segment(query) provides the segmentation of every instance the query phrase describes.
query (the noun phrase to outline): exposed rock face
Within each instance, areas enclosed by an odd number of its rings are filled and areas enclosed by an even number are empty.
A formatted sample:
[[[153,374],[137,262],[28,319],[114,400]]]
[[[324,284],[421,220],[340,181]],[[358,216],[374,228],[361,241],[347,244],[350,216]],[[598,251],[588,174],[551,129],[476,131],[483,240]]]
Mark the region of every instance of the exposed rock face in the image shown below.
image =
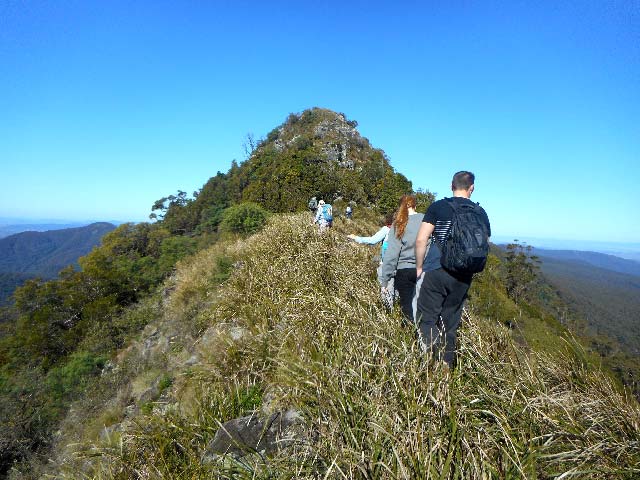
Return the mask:
[[[333,120],[325,120],[321,122],[315,127],[314,132],[315,137],[325,141],[322,147],[322,152],[328,161],[337,163],[341,168],[352,169],[355,167],[354,160],[349,158],[349,152],[350,144],[357,140],[360,136],[355,127],[348,123],[342,115],[337,114]]]
[[[239,457],[252,453],[257,453],[269,455],[277,451],[292,445],[297,441],[301,440],[302,435],[301,431],[302,421],[301,415],[296,410],[286,410],[288,411],[275,413],[266,418],[261,418],[255,415],[233,419],[223,424],[210,443],[203,458],[205,462],[212,461],[222,455],[233,455]]]
[[[328,161],[334,162],[338,163],[341,167],[353,169],[354,165],[353,161],[348,159],[348,143],[336,143],[328,142],[323,145],[322,150]]]
[[[314,132],[315,136],[319,138],[323,138],[333,134],[343,138],[354,139],[359,135],[355,127],[349,124],[342,115],[336,115],[335,120],[325,120],[321,122],[315,127]]]

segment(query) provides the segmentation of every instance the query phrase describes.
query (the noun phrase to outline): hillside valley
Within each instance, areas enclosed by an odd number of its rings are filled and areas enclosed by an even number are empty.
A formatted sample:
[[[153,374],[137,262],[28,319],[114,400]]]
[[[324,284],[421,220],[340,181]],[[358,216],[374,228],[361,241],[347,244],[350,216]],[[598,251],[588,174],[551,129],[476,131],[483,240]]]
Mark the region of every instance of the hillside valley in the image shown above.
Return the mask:
[[[590,329],[596,334],[603,334],[616,340],[625,350],[634,355],[640,355],[640,265],[633,261],[618,259],[614,257],[582,252],[572,252],[568,255],[536,249],[536,253],[542,261],[541,271],[558,290],[567,303],[585,319]]]

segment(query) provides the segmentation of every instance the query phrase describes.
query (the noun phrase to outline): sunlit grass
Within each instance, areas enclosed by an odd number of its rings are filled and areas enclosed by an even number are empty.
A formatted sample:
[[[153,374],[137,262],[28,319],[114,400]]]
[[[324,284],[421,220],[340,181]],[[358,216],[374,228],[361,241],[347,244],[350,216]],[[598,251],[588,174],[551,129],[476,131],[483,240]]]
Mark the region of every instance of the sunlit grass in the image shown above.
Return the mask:
[[[355,226],[338,218],[335,229],[319,235],[307,215],[273,217],[263,231],[245,241],[216,245],[181,264],[174,278],[175,289],[167,300],[166,313],[175,321],[194,322],[185,329],[207,337],[199,364],[176,371],[170,386],[176,399],[174,408],[146,413],[112,443],[97,443],[82,452],[82,461],[66,472],[67,478],[387,478],[391,479],[588,478],[637,478],[640,474],[640,408],[604,375],[583,363],[579,348],[571,344],[553,354],[532,352],[514,342],[510,331],[496,322],[465,313],[459,345],[459,367],[451,373],[419,352],[413,331],[402,326],[399,313],[388,314],[380,303],[370,248],[351,244],[343,235]],[[202,458],[207,445],[222,422],[249,413],[264,414],[289,408],[299,409],[305,420],[306,432],[300,443],[269,459],[256,455],[238,459],[224,458],[203,465]]]

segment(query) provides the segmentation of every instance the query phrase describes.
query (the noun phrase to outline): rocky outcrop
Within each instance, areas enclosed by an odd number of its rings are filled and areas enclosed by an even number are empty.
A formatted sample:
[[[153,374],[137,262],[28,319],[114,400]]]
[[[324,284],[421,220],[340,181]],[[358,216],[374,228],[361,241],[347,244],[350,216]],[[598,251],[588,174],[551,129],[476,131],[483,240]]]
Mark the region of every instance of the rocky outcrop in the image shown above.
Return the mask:
[[[265,418],[254,415],[233,419],[223,424],[207,447],[207,451],[203,457],[203,462],[211,462],[224,455],[230,455],[241,457],[248,454],[257,453],[263,455],[270,455],[303,440],[304,436],[302,418],[299,412],[295,410],[288,410],[284,412],[277,412]]]
[[[322,120],[314,129],[314,133],[317,138],[325,138],[333,135],[347,139],[354,139],[359,136],[359,134],[354,126],[345,120],[344,116],[337,114],[333,120]]]

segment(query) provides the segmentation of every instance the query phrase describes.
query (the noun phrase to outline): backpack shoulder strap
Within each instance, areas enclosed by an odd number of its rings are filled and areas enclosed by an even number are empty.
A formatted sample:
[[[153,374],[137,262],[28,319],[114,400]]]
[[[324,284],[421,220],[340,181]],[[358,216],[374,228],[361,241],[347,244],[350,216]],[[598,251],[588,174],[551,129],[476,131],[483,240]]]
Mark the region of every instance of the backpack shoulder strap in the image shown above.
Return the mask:
[[[457,215],[459,208],[459,207],[453,199],[454,198],[447,198],[445,200],[449,206],[453,209],[455,215],[456,213]]]

